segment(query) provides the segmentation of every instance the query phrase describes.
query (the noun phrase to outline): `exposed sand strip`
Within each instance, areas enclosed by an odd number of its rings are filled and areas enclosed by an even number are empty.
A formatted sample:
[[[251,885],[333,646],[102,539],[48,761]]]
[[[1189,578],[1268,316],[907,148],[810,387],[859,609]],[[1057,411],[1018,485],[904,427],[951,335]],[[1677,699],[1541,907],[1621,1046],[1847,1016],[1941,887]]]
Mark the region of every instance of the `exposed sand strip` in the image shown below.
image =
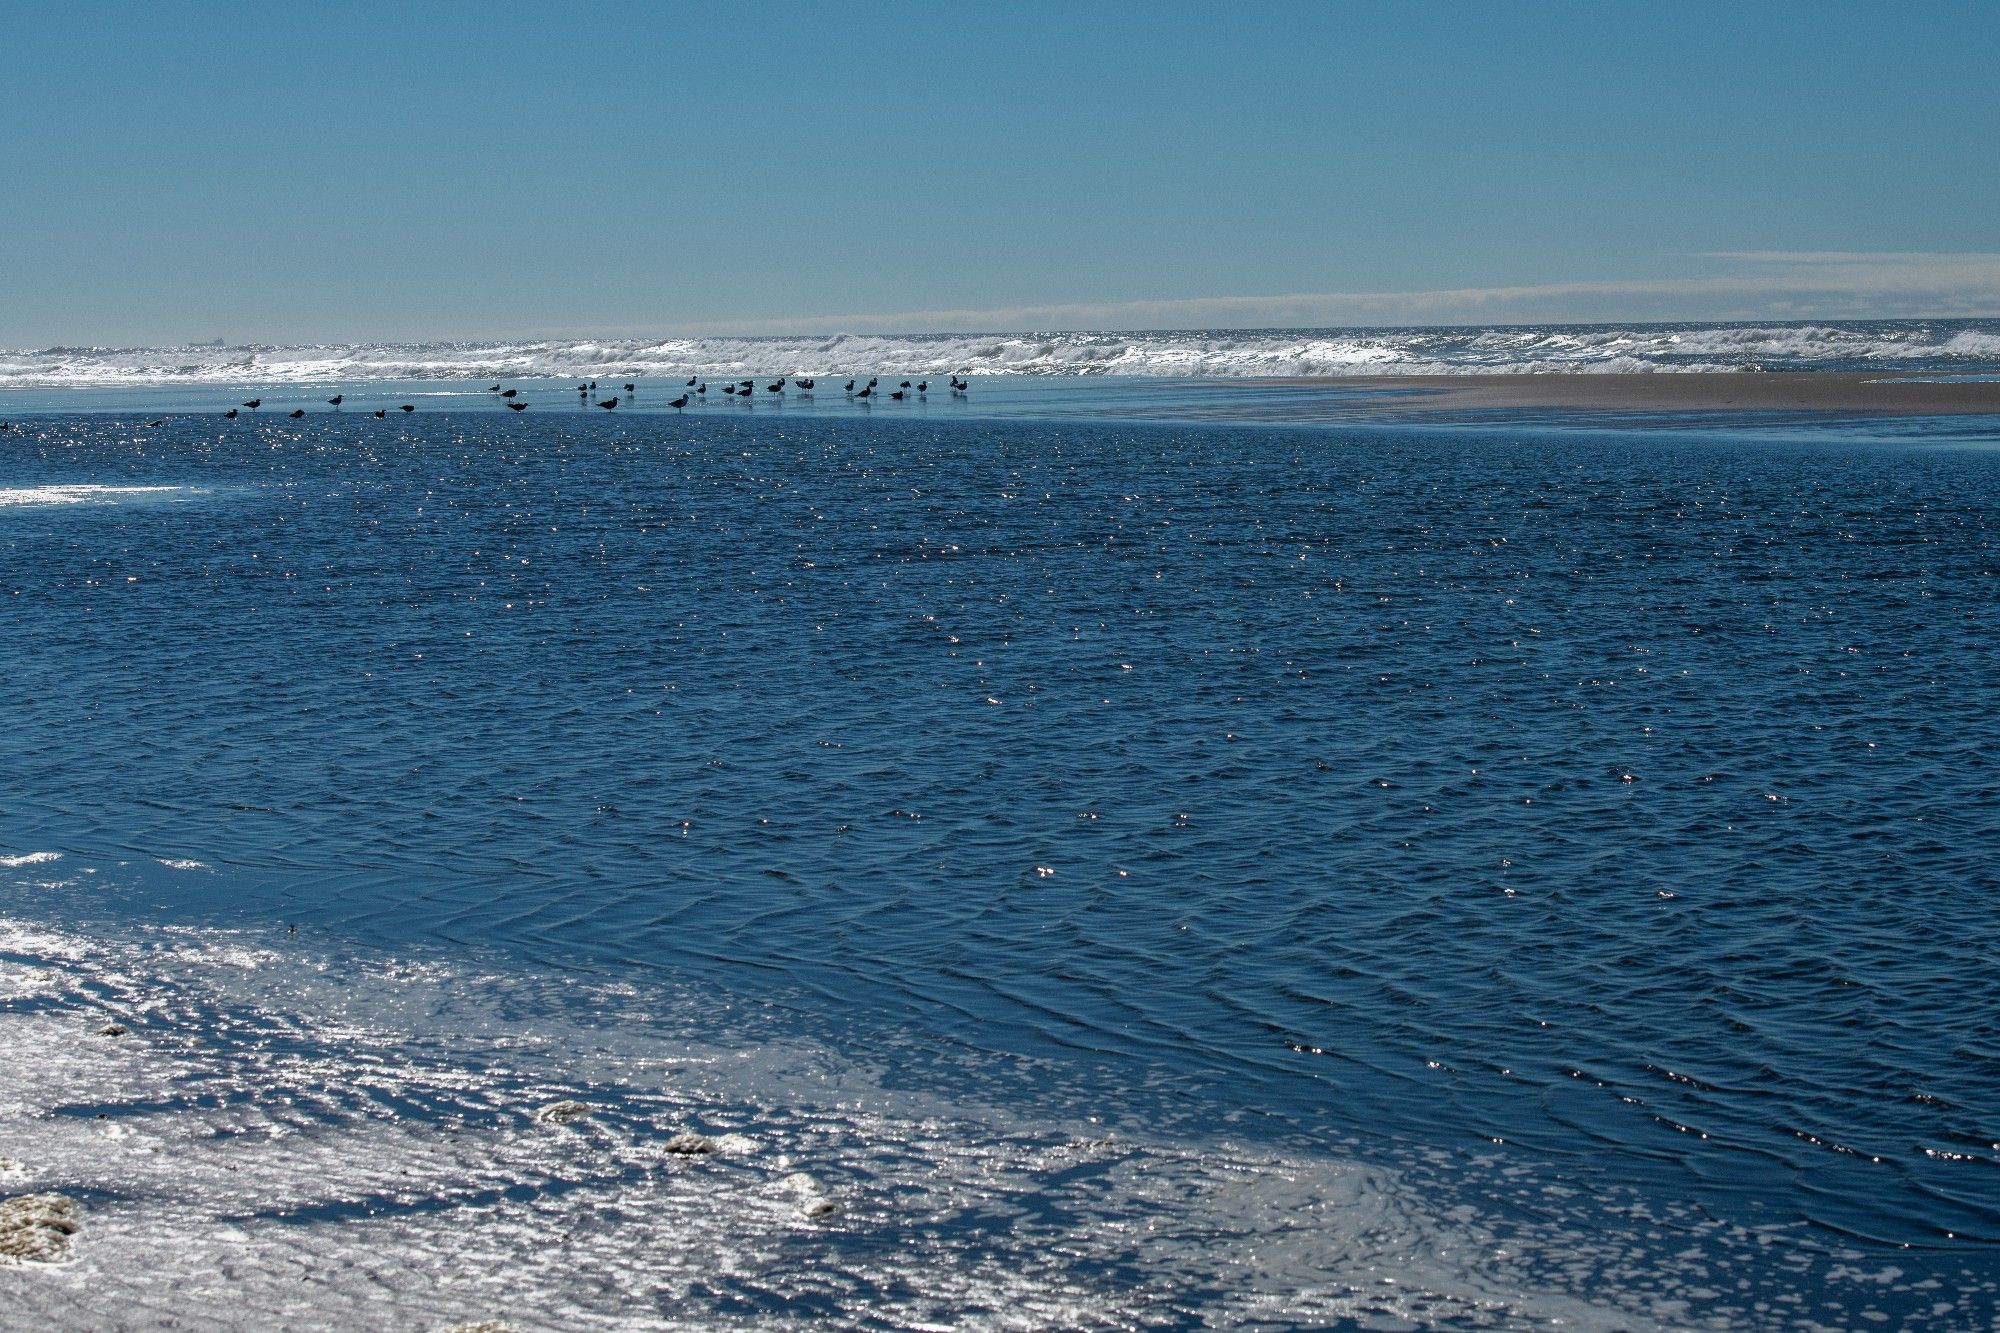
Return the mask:
[[[1933,381],[1865,373],[1790,372],[1736,373],[1629,373],[1315,377],[1260,381],[1269,384],[1369,389],[1368,410],[1390,412],[1434,412],[1548,408],[1617,412],[1820,412],[1883,416],[2000,413],[2000,381]]]

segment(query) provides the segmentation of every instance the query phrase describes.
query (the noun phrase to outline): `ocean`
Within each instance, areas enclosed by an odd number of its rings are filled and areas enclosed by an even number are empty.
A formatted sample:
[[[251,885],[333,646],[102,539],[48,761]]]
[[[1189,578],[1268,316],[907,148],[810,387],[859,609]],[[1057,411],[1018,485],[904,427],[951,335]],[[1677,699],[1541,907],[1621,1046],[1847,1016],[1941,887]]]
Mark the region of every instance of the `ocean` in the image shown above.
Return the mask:
[[[523,1330],[808,1325],[878,1328],[1989,1328],[2000,1316],[2000,921],[1996,908],[2000,437],[1990,419],[1398,418],[1349,389],[1221,382],[1321,365],[1327,334],[985,339],[1057,374],[1003,376],[964,339],[831,340],[845,360],[807,361],[809,339],[604,349],[596,377],[640,387],[609,412],[528,371],[590,376],[576,344],[138,353],[60,350],[0,358],[0,680],[0,1195],[54,1191],[81,1206],[65,1263],[0,1265],[0,1327],[434,1328],[486,1318]],[[2000,324],[1339,334],[1417,364],[1708,367],[1730,358],[1991,375]],[[683,377],[817,372],[817,388],[666,408]],[[857,406],[832,382],[974,374],[967,394]],[[536,404],[512,414],[485,387],[502,375]]]
[[[0,389],[305,384],[541,377],[642,378],[769,376],[929,375],[1187,378],[1479,373],[1771,370],[1993,371],[2000,363],[2000,319],[1699,324],[1557,325],[1433,328],[1222,330],[1016,334],[832,335],[801,337],[549,338],[508,341],[307,345],[221,344],[156,348],[59,347],[0,352]]]

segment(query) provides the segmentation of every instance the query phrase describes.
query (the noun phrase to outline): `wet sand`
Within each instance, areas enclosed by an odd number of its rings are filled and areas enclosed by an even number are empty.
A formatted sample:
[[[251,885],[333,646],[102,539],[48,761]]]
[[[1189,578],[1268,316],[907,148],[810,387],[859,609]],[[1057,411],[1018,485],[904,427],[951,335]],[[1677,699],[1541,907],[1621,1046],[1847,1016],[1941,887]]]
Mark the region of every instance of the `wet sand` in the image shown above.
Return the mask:
[[[1386,392],[1370,398],[1370,409],[1414,412],[1552,408],[1612,412],[1818,412],[1886,416],[2000,413],[2000,381],[1939,382],[1896,378],[1870,373],[1782,372],[1764,373],[1720,372],[1716,373],[1617,373],[1314,377],[1265,381],[1282,385],[1357,388]]]

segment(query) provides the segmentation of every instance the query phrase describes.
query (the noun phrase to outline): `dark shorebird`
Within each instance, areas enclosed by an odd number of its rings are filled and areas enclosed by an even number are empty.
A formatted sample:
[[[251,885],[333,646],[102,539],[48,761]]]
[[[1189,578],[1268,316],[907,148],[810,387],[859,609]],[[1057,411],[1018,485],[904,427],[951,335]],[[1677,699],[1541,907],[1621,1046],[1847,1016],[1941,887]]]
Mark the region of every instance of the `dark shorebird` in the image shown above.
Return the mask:
[[[496,383],[496,384],[489,386],[487,390],[489,392],[500,392],[501,386]]]
[[[871,397],[874,391],[872,386],[862,388],[854,396],[859,399],[865,399]]]
[[[668,405],[678,410],[683,408],[689,403],[689,395],[684,394],[675,399],[670,401]]]
[[[870,389],[875,388],[879,382],[877,377],[871,377],[866,385]]]
[[[906,379],[901,381],[899,386],[901,389],[908,390],[911,386],[911,382]]]
[[[766,386],[767,392],[778,393],[783,392],[786,382],[782,379]]]
[[[692,377],[686,382],[686,386],[691,387],[696,386],[698,377]]]
[[[405,413],[413,413],[416,409],[414,405],[408,404],[400,405],[400,410]]]
[[[853,379],[849,379],[844,386],[844,391],[848,394],[854,393],[857,382]]]
[[[907,393],[903,390],[900,389],[890,392],[890,399],[899,401],[905,399]]]
[[[929,386],[927,380],[923,380],[918,383],[916,387],[920,394],[927,392]]]
[[[618,405],[619,400],[615,398],[598,401],[596,405],[605,410],[614,410]]]
[[[509,388],[500,393],[500,398],[510,400],[517,397],[519,391],[515,389]]]
[[[295,409],[287,415],[292,419],[298,419],[304,417],[305,413],[304,408]]]
[[[239,414],[238,408],[230,408],[223,414],[226,419],[235,419]]]
[[[384,419],[386,416],[386,409],[379,409],[372,412],[372,416],[376,419]]]
[[[337,394],[326,400],[334,409],[339,409],[344,400],[344,394]]]
[[[255,410],[261,407],[261,398],[260,398],[245,401],[242,406]]]
[[[631,394],[635,392],[636,387],[634,383],[628,383],[623,384],[624,393]]]
[[[722,387],[724,393],[730,395],[735,395],[738,391],[737,387],[733,385],[726,385]]]
[[[525,410],[529,407],[529,403],[522,401],[510,401],[505,405],[510,409],[518,412]]]
[[[700,395],[705,395],[708,390],[708,386],[703,382],[696,390],[696,393]]]

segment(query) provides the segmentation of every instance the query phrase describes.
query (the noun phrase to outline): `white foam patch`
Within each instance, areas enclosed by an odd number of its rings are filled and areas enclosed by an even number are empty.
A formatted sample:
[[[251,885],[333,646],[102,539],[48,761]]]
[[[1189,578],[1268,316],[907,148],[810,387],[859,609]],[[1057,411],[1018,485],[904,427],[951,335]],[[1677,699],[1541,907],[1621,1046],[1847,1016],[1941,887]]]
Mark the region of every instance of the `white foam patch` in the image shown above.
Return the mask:
[[[190,490],[179,486],[117,486],[93,484],[72,484],[68,485],[49,485],[20,488],[0,488],[0,508],[15,507],[38,507],[72,505],[105,505],[137,500],[156,500]]]
[[[32,851],[24,853],[8,855],[0,855],[0,868],[13,869],[51,863],[61,859],[61,853],[53,851]]]

